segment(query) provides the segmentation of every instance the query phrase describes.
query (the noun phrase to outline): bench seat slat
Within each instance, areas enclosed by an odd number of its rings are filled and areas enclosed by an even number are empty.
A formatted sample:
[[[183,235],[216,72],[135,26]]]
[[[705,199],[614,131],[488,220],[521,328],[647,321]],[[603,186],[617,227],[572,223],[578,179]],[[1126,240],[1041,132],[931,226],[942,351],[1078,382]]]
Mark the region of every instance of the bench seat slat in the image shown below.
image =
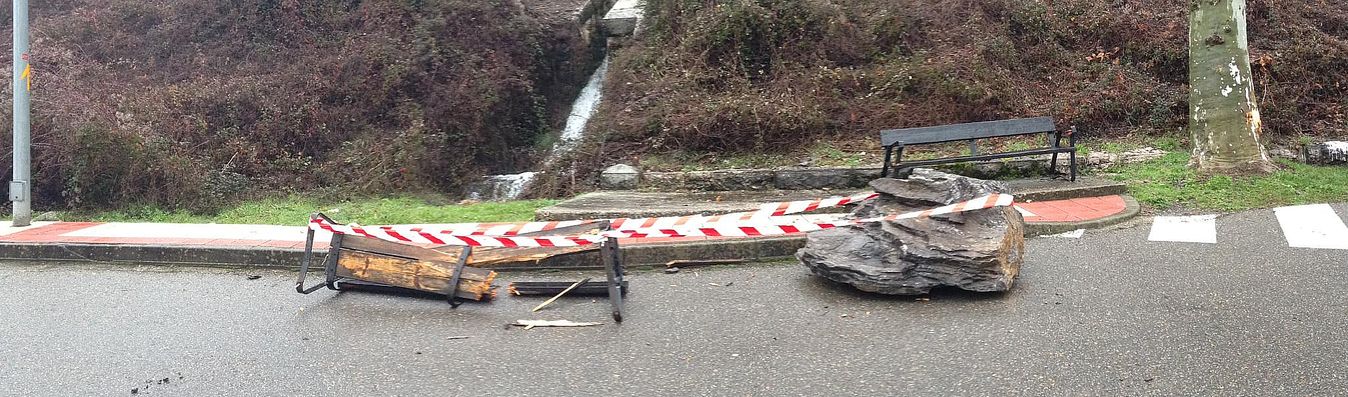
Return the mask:
[[[894,167],[907,168],[928,165],[945,164],[975,161],[980,161],[1007,158],[1060,153],[1068,153],[1076,150],[1072,147],[1062,147],[1060,148],[1050,148],[1036,149],[980,155],[944,158],[925,160],[903,161],[894,165]]]
[[[911,145],[949,142],[996,137],[1013,136],[1052,132],[1056,131],[1056,127],[1051,117],[1039,117],[1033,118],[991,121],[953,125],[885,130],[881,132],[882,146],[888,147],[897,144]]]

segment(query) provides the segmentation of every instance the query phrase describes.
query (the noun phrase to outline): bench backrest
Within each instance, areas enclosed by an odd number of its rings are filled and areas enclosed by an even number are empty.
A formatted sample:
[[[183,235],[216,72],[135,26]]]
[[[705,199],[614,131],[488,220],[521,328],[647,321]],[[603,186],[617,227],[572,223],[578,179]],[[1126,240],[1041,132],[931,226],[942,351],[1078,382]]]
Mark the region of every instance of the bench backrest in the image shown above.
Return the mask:
[[[1051,117],[1039,117],[1033,118],[992,121],[940,126],[884,130],[881,133],[882,146],[887,147],[897,144],[907,145],[937,143],[996,137],[1011,136],[1052,132],[1056,130],[1055,124]]]

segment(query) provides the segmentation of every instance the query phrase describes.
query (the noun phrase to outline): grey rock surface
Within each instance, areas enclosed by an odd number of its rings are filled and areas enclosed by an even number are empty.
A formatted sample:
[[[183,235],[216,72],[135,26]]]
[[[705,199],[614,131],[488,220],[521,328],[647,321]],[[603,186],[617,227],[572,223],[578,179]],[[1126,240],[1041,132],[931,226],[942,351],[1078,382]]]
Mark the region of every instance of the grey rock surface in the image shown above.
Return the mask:
[[[1168,152],[1158,149],[1150,147],[1143,147],[1136,149],[1127,151],[1120,153],[1096,152],[1092,152],[1086,155],[1084,164],[1101,168],[1107,168],[1118,165],[1132,164],[1139,163],[1159,158],[1165,156]]]
[[[697,191],[761,190],[772,189],[774,174],[772,170],[741,170],[731,169],[729,170],[707,171],[694,171],[682,173],[680,183],[687,189]]]
[[[1013,286],[1024,258],[1024,220],[1019,212],[1008,206],[926,217],[880,222],[832,229],[809,234],[804,248],[797,252],[797,258],[816,275],[869,292],[898,295],[926,294],[936,287],[945,286],[980,292],[1007,291]],[[908,179],[878,179],[870,184],[881,196],[858,208],[853,215],[859,219],[933,208],[960,202],[988,194],[1008,192],[1006,185],[925,169],[916,169]]]
[[[617,164],[607,168],[600,174],[600,184],[602,189],[619,190],[630,190],[638,187],[640,176],[640,172],[637,168],[624,164]]]
[[[48,211],[38,214],[31,220],[35,221],[46,222],[51,222],[60,221],[61,213],[54,211]]]
[[[839,168],[804,168],[779,170],[775,172],[774,181],[776,189],[791,190],[797,190],[843,188],[861,188],[866,186],[869,180],[873,179],[879,175],[880,170],[871,168],[865,169]]]
[[[1339,164],[1348,164],[1348,142],[1338,141],[1329,141],[1324,143],[1307,145],[1305,152],[1306,162],[1312,164],[1332,165]]]

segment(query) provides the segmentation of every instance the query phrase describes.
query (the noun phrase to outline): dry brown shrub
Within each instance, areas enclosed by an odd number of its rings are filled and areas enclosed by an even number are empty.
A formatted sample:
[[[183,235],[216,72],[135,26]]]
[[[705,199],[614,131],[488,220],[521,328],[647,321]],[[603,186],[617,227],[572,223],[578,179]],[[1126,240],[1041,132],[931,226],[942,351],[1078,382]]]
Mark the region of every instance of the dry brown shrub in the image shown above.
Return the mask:
[[[617,51],[609,96],[594,126],[612,133],[608,146],[647,152],[678,151],[793,151],[821,138],[868,148],[879,129],[1045,115],[1054,116],[1064,125],[1076,125],[1091,135],[1172,134],[1184,128],[1187,103],[1186,2],[1178,0],[1091,1],[1087,0],[650,0],[650,33]],[[1256,72],[1269,136],[1282,141],[1300,135],[1346,135],[1344,115],[1348,69],[1348,8],[1328,6],[1319,0],[1251,0],[1250,16]]]

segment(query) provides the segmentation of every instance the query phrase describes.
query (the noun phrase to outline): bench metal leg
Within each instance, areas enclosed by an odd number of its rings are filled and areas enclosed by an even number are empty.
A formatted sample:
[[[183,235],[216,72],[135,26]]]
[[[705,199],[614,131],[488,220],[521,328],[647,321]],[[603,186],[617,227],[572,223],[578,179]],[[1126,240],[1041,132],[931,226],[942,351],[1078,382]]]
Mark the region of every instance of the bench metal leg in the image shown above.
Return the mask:
[[[1050,133],[1050,146],[1053,148],[1060,148],[1061,144],[1062,136],[1060,132],[1055,131]],[[1058,173],[1057,169],[1058,153],[1054,152],[1051,156],[1051,161],[1048,168],[1050,175],[1057,175]]]
[[[323,262],[325,277],[324,283],[308,287],[304,286],[314,256],[313,247],[316,232],[311,229],[307,232],[305,254],[301,263],[300,270],[296,286],[296,292],[303,294],[309,294],[325,286],[332,290],[339,290],[336,284],[337,280],[335,269],[342,239],[342,234],[333,234],[328,253]],[[313,214],[310,219],[322,219],[331,222],[329,218],[321,214]]]
[[[601,254],[605,266],[608,285],[608,291],[610,302],[612,306],[612,315],[615,321],[621,323],[623,320],[624,297],[626,290],[623,286],[623,260],[620,247],[616,238],[608,238],[601,246]]]
[[[459,288],[459,283],[467,261],[472,253],[472,246],[464,246],[460,252],[459,257],[453,270],[447,292],[447,301],[452,308],[456,308],[462,304],[463,300],[456,295]]]
[[[1077,164],[1077,158],[1076,160],[1077,154],[1075,150],[1070,153],[1070,181],[1074,182],[1076,181],[1078,165]]]
[[[896,156],[896,162],[895,166],[897,175],[891,175],[891,177],[901,177],[906,178],[910,171],[903,168],[899,168],[897,164],[902,164],[902,157],[906,146],[898,146]]]
[[[884,148],[885,155],[882,169],[882,173],[880,175],[881,178],[885,178],[889,176],[891,164],[892,157],[894,148],[893,146],[889,146]]]
[[[897,144],[885,148],[885,155],[884,164],[880,178],[886,178],[895,177],[896,174],[903,174],[902,169],[898,167],[902,162],[902,158],[905,147]]]
[[[1077,126],[1073,125],[1070,130],[1069,141],[1069,146],[1073,149],[1070,153],[1070,181],[1075,182],[1077,174],[1077,147],[1076,143],[1078,134]]]
[[[307,233],[305,252],[300,265],[300,270],[296,286],[296,292],[303,294],[309,294],[325,286],[326,283],[318,284],[306,288],[304,285],[313,257],[313,248],[315,236],[315,230],[309,229]]]

